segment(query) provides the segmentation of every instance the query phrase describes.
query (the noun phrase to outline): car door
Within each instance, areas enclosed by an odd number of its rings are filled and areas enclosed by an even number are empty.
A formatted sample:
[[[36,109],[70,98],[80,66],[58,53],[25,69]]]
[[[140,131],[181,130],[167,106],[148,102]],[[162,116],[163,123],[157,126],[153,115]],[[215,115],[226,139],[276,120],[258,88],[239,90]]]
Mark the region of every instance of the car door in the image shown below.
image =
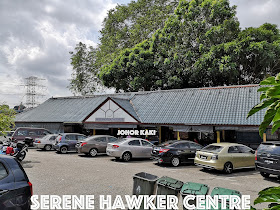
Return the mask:
[[[75,150],[75,146],[77,142],[77,135],[73,134],[67,134],[65,137],[66,142],[68,146],[68,150]]]
[[[4,160],[0,160],[0,209],[6,209],[7,207],[8,206],[4,205],[5,201],[7,203],[10,199],[14,202],[12,203],[16,203],[16,195],[14,179],[13,173],[8,165]]]
[[[150,142],[143,140],[141,140],[142,145],[141,148],[142,146],[142,151],[143,151],[141,155],[142,155],[143,158],[149,158],[151,157],[151,153],[153,149],[153,144],[150,143]]]
[[[192,155],[190,150],[189,143],[187,142],[183,142],[181,143],[177,143],[176,147],[175,148],[179,151],[177,151],[181,162],[188,162],[189,158],[191,158],[191,154]]]
[[[228,150],[228,161],[232,163],[234,167],[234,168],[238,168],[242,167],[243,158],[243,154],[239,152],[239,150],[237,146],[230,146]]]
[[[107,138],[105,137],[96,137],[98,138],[94,138],[95,143],[95,147],[96,147],[99,153],[104,153],[106,152],[107,142]]]
[[[238,146],[239,151],[242,155],[242,162],[240,163],[241,165],[241,167],[253,167],[255,164],[255,156],[254,151],[250,148],[246,146]]]
[[[138,158],[142,157],[142,148],[139,140],[132,140],[128,142],[129,147],[128,148],[132,154],[132,157],[137,158]]]

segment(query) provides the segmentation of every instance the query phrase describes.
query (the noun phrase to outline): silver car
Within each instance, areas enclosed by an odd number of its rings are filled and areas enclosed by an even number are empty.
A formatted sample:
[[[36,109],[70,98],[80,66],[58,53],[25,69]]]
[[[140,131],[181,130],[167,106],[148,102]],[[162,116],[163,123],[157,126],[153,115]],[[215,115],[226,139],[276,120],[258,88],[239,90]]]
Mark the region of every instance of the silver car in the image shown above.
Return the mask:
[[[53,149],[53,145],[55,142],[55,140],[58,135],[59,134],[50,134],[43,137],[44,138],[36,139],[34,143],[33,143],[36,148],[49,151],[49,150]]]
[[[108,143],[107,146],[106,151],[107,155],[114,157],[117,159],[121,159],[126,162],[132,159],[133,158],[151,158],[151,152],[153,148],[154,145],[148,141],[143,139],[137,138],[125,138],[123,139],[112,143]]]

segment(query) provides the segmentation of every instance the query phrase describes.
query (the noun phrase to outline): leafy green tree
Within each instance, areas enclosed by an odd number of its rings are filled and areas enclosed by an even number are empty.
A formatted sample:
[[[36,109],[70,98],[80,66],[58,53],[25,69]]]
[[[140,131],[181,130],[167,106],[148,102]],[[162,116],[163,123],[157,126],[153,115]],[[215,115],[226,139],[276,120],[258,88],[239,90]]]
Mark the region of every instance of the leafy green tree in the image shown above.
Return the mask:
[[[15,112],[12,108],[11,110],[8,105],[0,105],[0,129],[1,133],[2,133],[6,131],[10,131],[11,129],[14,125]]]
[[[262,93],[260,97],[261,102],[253,107],[249,112],[247,116],[247,118],[251,116],[261,110],[267,108],[267,109],[265,113],[263,121],[260,126],[259,129],[260,136],[263,137],[263,134],[266,130],[268,126],[272,123],[272,133],[274,133],[280,126],[280,73],[275,77],[269,77],[261,82],[262,83],[259,84],[264,86],[258,89],[258,91]]]
[[[259,194],[258,198],[255,199],[254,204],[257,204],[269,202],[268,208],[264,209],[267,210],[276,210],[280,209],[280,187],[269,187],[259,192]],[[256,210],[256,209],[252,207],[251,210]]]
[[[73,71],[71,82],[69,87],[72,92],[84,95],[93,93],[100,84],[100,82],[97,77],[99,71],[102,66],[111,64],[114,59],[122,50],[133,47],[137,44],[152,36],[156,30],[163,27],[165,22],[171,14],[173,14],[174,10],[178,4],[179,0],[139,0],[130,2],[128,5],[119,5],[115,8],[110,10],[103,22],[103,27],[101,31],[100,42],[99,46],[96,48],[88,47],[82,43],[77,44],[74,52],[72,52],[71,62],[74,72]]]

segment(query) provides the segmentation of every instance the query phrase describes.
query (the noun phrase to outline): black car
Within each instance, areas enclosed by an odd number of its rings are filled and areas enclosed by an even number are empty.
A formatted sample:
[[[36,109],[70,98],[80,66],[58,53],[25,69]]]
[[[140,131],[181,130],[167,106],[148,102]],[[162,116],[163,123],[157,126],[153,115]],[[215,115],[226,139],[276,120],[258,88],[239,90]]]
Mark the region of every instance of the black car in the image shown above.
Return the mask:
[[[12,209],[19,209],[26,210],[30,209],[31,201],[30,201],[32,194],[32,185],[29,180],[24,170],[19,162],[13,157],[4,155],[0,155],[0,209]]]
[[[185,140],[178,140],[180,141],[175,141],[170,144],[165,145],[156,147],[153,148],[152,155],[157,162],[161,164],[162,163],[168,163],[175,167],[180,165],[182,163],[193,163],[195,156],[196,150],[198,150],[202,148],[202,146],[194,142]]]
[[[279,141],[277,142],[263,142],[257,149],[255,155],[256,153],[255,162],[256,170],[260,171],[260,173],[263,177],[267,177],[266,178],[270,176],[270,174],[277,175],[280,177],[280,143]]]

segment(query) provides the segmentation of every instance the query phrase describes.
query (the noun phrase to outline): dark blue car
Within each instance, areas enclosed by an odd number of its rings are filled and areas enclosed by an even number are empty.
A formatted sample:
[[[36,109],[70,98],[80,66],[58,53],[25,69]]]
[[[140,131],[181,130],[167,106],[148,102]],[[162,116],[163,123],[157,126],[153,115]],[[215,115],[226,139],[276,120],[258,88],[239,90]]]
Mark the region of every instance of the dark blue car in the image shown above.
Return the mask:
[[[24,170],[19,162],[14,158],[10,156],[4,155],[0,155],[0,209],[7,210],[26,210],[30,209],[32,192],[32,185],[29,180]]]
[[[59,134],[55,141],[53,148],[59,152],[64,154],[68,152],[69,151],[77,151],[76,147],[77,142],[82,141],[86,138],[88,137],[82,134],[74,133],[61,133],[63,134]]]

